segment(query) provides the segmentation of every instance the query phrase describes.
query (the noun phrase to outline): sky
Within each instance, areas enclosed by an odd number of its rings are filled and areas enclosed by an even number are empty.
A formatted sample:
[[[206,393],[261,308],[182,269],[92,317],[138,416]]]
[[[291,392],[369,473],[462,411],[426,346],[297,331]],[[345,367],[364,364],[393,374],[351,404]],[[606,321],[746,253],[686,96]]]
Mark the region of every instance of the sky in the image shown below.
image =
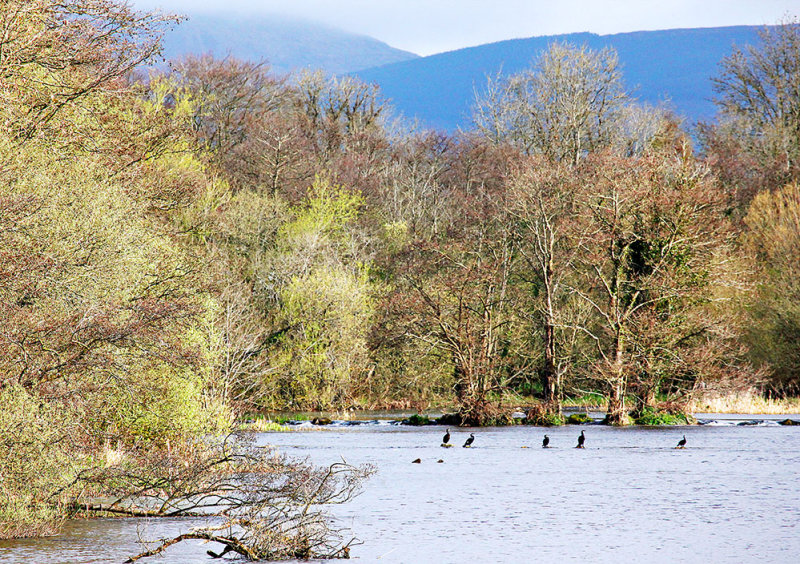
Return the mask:
[[[800,0],[127,0],[139,9],[156,9],[182,14],[203,13],[278,14],[308,19],[347,31],[371,36],[398,48],[425,55],[507,39],[587,31],[602,34],[675,28],[773,24],[787,16],[800,16]]]

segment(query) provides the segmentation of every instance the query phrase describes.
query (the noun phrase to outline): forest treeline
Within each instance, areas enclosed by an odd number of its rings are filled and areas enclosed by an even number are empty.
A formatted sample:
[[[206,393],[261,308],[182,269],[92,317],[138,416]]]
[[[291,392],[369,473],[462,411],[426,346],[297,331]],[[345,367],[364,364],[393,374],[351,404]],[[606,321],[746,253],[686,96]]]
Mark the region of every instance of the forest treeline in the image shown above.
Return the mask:
[[[209,468],[196,453],[199,438],[226,433],[238,414],[279,410],[455,406],[462,425],[503,422],[508,401],[531,403],[531,422],[559,423],[564,398],[594,394],[604,398],[610,424],[661,411],[680,412],[694,395],[747,389],[779,396],[796,395],[800,381],[800,91],[800,30],[795,19],[764,30],[761,45],[734,50],[714,79],[719,113],[716,122],[690,127],[664,108],[643,106],[627,91],[615,52],[556,43],[520,75],[491,77],[475,101],[473,129],[451,134],[424,130],[395,116],[374,85],[312,71],[279,77],[265,64],[195,55],[156,68],[161,38],[177,20],[135,11],[110,0],[14,0],[0,7],[0,334],[0,437],[10,455],[0,465],[0,537],[47,533],[91,496],[114,490],[121,496],[174,472],[175,460],[197,459],[195,479]],[[128,452],[129,474],[120,475],[110,453]],[[285,553],[311,554],[306,544]],[[312,472],[286,462],[285,471]],[[232,464],[228,453],[208,455]],[[134,480],[130,468],[148,469]]]

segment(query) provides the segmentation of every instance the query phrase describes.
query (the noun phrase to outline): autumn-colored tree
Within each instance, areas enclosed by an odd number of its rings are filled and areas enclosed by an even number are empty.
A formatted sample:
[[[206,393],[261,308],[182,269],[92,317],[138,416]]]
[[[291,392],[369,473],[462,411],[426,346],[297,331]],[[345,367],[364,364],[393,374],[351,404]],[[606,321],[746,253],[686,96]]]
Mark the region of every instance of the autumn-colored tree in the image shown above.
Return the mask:
[[[701,129],[701,135],[708,158],[714,170],[725,182],[735,203],[747,203],[761,190],[779,188],[800,178],[800,94],[797,85],[800,80],[800,25],[796,18],[786,20],[778,25],[764,28],[759,34],[760,44],[738,48],[720,63],[720,72],[713,80],[719,114],[718,126],[704,125]]]
[[[690,375],[688,389],[702,378],[707,366],[687,362],[691,352],[712,342],[707,348],[724,350],[720,344],[730,337],[712,303],[732,296],[723,289],[730,282],[725,271],[730,233],[723,216],[721,194],[711,178],[686,155],[671,157],[656,153],[646,157],[628,160],[601,155],[589,160],[580,181],[584,187],[578,195],[582,218],[586,223],[580,243],[581,249],[577,262],[579,277],[571,290],[595,311],[594,323],[582,329],[595,341],[598,358],[597,369],[608,395],[608,421],[615,424],[624,424],[627,411],[625,396],[634,374],[638,374],[637,390],[644,404],[652,404],[661,382],[665,365],[676,377]],[[709,366],[721,359],[712,355]]]

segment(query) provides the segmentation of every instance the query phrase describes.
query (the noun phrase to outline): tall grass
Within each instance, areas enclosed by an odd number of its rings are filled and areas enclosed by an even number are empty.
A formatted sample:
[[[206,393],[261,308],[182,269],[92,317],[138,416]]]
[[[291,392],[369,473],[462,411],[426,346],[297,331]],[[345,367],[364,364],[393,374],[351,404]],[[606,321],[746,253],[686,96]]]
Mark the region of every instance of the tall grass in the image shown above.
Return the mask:
[[[688,407],[690,412],[764,414],[777,414],[800,413],[800,398],[774,399],[765,397],[759,394],[750,392],[746,392],[717,396],[712,396],[697,398],[690,403]]]

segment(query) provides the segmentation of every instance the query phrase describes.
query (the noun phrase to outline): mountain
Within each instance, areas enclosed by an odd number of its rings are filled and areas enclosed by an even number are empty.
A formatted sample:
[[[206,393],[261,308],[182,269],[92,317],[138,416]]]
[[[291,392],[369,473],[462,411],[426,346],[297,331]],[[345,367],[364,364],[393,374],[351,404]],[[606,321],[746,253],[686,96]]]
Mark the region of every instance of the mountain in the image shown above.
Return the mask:
[[[331,73],[344,74],[367,68],[419,58],[415,54],[397,49],[371,37],[349,33],[312,22],[280,16],[248,16],[196,14],[167,34],[164,40],[165,58],[170,59],[183,55],[212,53],[218,57],[231,55],[241,59],[253,61],[267,60],[274,71],[282,73],[301,68],[321,69]]]
[[[590,33],[581,33],[510,40],[458,50],[360,71],[355,74],[365,81],[378,84],[384,96],[392,101],[393,106],[409,118],[418,118],[424,126],[450,131],[470,125],[470,117],[475,91],[484,88],[487,76],[495,76],[501,69],[504,74],[515,73],[529,66],[533,60],[555,40],[598,49],[608,46],[615,48],[620,60],[626,85],[640,101],[656,104],[664,102],[691,123],[712,118],[715,113],[710,77],[717,75],[720,60],[731,53],[733,45],[758,43],[758,26],[729,27],[646,31],[602,36]]]

